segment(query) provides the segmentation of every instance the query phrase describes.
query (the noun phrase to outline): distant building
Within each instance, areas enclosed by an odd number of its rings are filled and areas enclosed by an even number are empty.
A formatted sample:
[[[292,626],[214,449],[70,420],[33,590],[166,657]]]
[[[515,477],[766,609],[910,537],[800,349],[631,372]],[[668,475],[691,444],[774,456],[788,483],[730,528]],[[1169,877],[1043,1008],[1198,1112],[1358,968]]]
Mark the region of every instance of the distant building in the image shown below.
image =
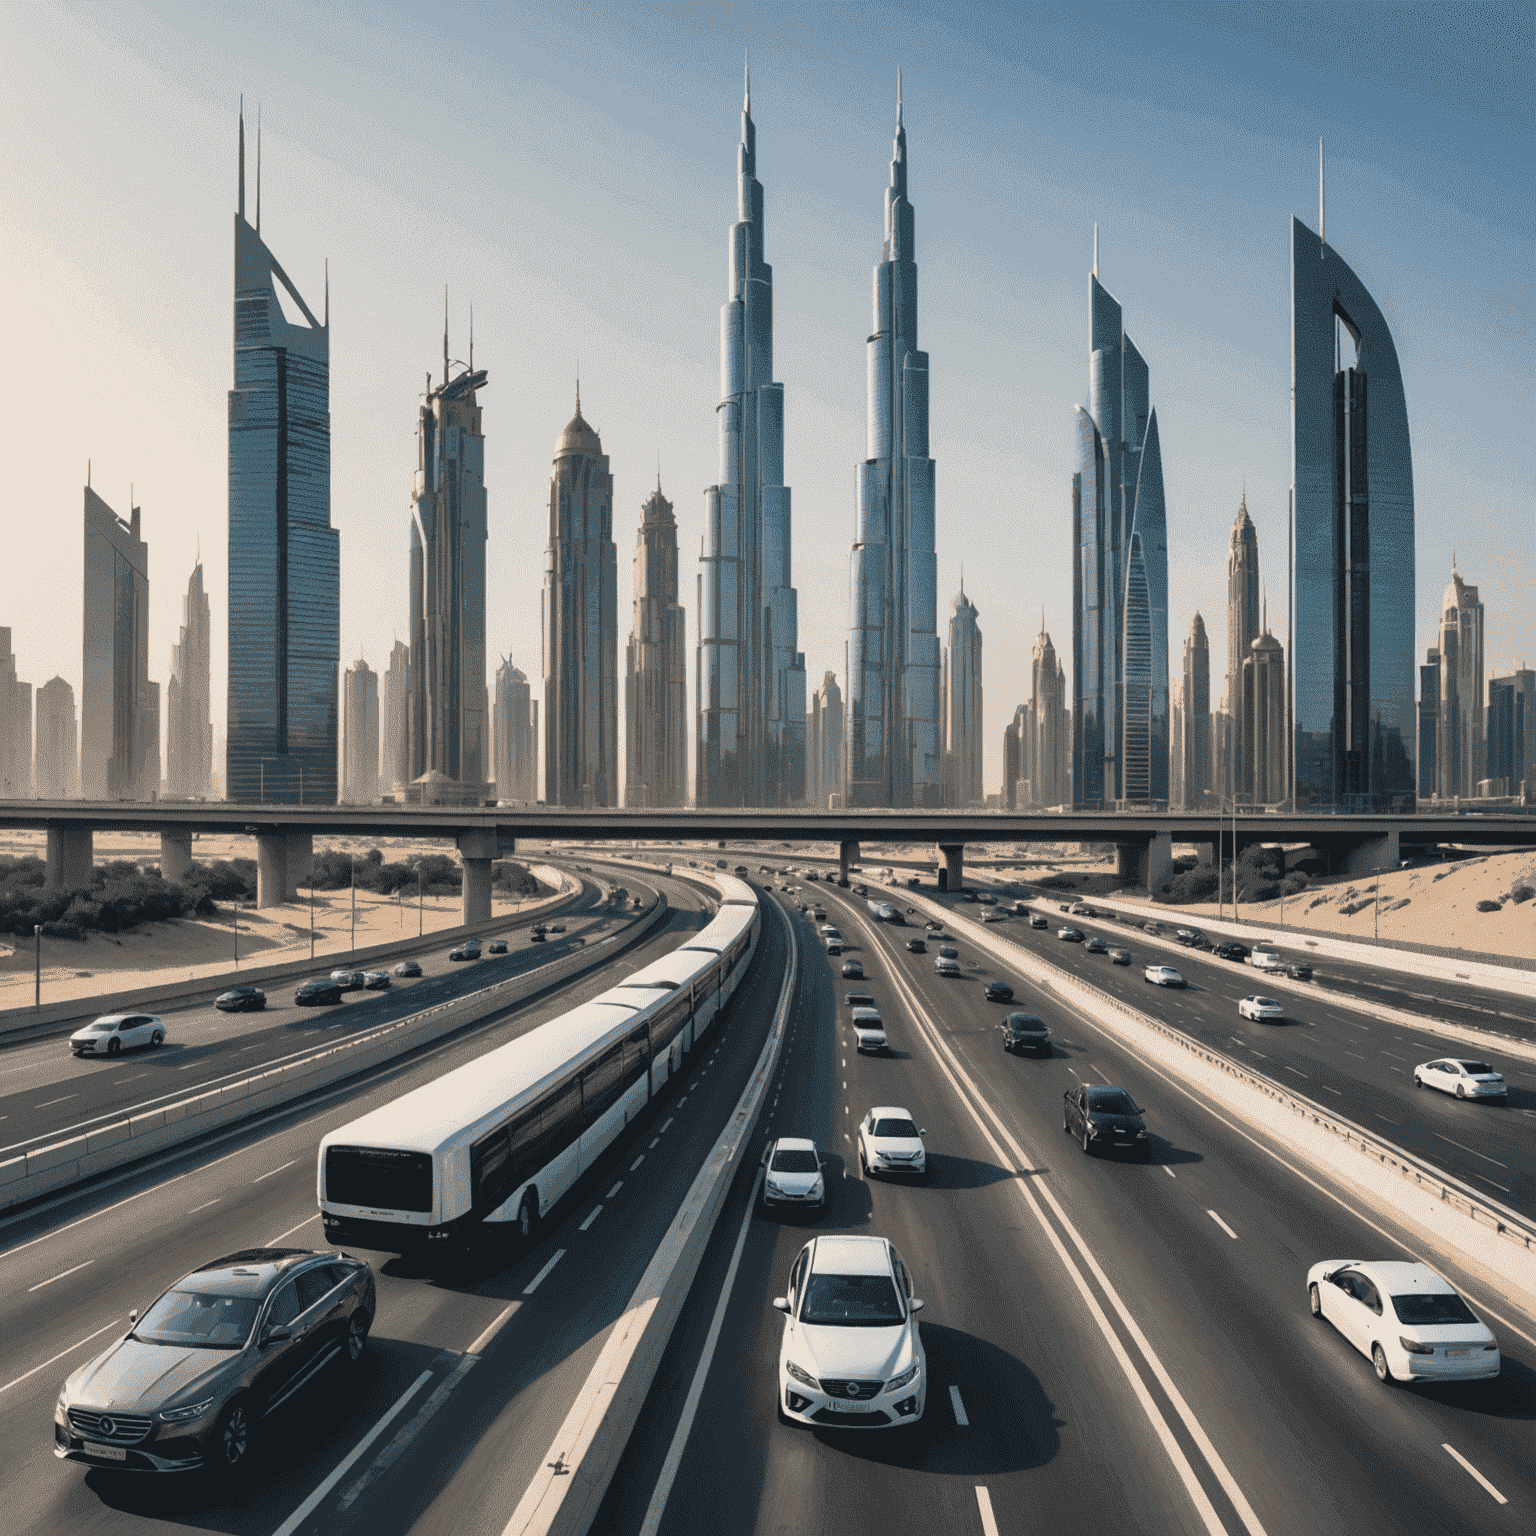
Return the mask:
[[[492,715],[493,763],[496,797],[500,801],[531,804],[537,801],[538,702],[532,698],[528,677],[504,657],[495,675]]]
[[[1485,746],[1488,778],[1502,780],[1507,786],[1506,794],[1523,795],[1528,800],[1536,796],[1536,671],[1518,666],[1509,676],[1492,679],[1489,686],[1488,720]]]
[[[1066,706],[1066,684],[1064,672],[1049,634],[1044,627],[1044,615],[1032,656],[1032,695],[1029,719],[1029,737],[1022,750],[1030,782],[1029,805],[1044,808],[1072,803],[1072,717]]]
[[[983,721],[982,636],[978,623],[978,611],[966,596],[963,587],[953,602],[944,667],[944,691],[946,702],[946,803],[955,807],[975,807],[984,803],[983,770]]]
[[[1477,588],[1466,584],[1455,570],[1443,596],[1439,632],[1440,676],[1436,776],[1437,793],[1443,798],[1474,797],[1478,783],[1484,776],[1483,730],[1484,644],[1484,611]]]
[[[1285,663],[1283,647],[1266,628],[1255,638],[1243,666],[1240,699],[1241,728],[1239,798],[1255,805],[1280,804],[1286,797],[1285,748]]]
[[[643,504],[633,565],[633,616],[626,656],[626,779],[624,804],[631,807],[679,807],[687,805],[686,613],[679,601],[677,532],[672,503],[663,496],[658,473],[657,486]]]
[[[1212,788],[1210,678],[1208,636],[1201,616],[1197,611],[1183,649],[1181,701],[1182,723],[1181,805],[1188,810],[1203,807],[1206,792]]]
[[[360,657],[344,674],[343,702],[344,708],[344,760],[342,798],[346,803],[367,804],[379,799],[379,709],[378,676]]]
[[[10,627],[0,628],[0,798],[28,798],[33,792],[32,707],[32,689],[30,684],[17,680]]]
[[[1242,713],[1243,689],[1243,669],[1251,653],[1253,643],[1261,632],[1261,587],[1257,532],[1248,512],[1244,493],[1230,534],[1228,557],[1227,653],[1225,696],[1231,738],[1227,744],[1229,756],[1221,762],[1221,793],[1233,794],[1232,785],[1246,782],[1247,772],[1240,760],[1245,731]]]
[[[410,759],[412,704],[411,655],[407,645],[397,639],[393,644],[389,665],[384,675],[382,696],[380,766],[381,791],[400,790],[411,780]]]
[[[200,560],[193,570],[184,599],[184,614],[179,641],[172,647],[171,678],[167,686],[167,790],[172,797],[206,797],[211,790],[213,731],[211,720],[210,679],[211,618],[209,600],[203,587],[203,568]]]
[[[835,796],[841,805],[846,792],[844,777],[845,731],[844,700],[834,671],[829,670],[824,673],[823,685],[813,694],[809,727],[808,772],[810,806],[819,809],[829,809]]]
[[[78,797],[80,791],[75,698],[71,685],[60,677],[55,677],[36,691],[35,786],[38,798],[53,799]]]
[[[1014,715],[1004,732],[1003,749],[1003,778],[1000,803],[1005,810],[1023,810],[1028,808],[1030,791],[1028,771],[1025,754],[1030,742],[1030,705],[1021,704],[1016,707]]]
[[[1441,659],[1438,647],[1430,647],[1427,652],[1425,664],[1419,667],[1420,691],[1418,714],[1417,794],[1422,799],[1437,795],[1437,777],[1439,750],[1439,717],[1440,711]]]

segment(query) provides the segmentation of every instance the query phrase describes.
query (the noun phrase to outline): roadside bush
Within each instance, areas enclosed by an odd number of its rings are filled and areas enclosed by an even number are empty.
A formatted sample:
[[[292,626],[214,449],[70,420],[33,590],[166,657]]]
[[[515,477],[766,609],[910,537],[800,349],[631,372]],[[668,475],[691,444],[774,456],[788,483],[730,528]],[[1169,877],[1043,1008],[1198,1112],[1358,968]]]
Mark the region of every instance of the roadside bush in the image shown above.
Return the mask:
[[[1516,904],[1522,904],[1536,896],[1536,890],[1527,884],[1518,884],[1511,889],[1509,899]]]
[[[1494,900],[1485,899],[1479,901],[1476,905],[1476,910],[1480,912],[1496,912],[1502,910],[1502,904]]]
[[[79,939],[89,932],[121,933],[144,923],[214,912],[216,895],[228,900],[254,894],[255,862],[246,860],[214,867],[195,866],[185,883],[164,882],[155,866],[142,867],[121,859],[95,867],[87,884],[74,890],[44,893],[42,860],[0,858],[0,931],[31,938],[34,926],[40,926],[49,937]]]
[[[1168,901],[1172,904],[1186,904],[1206,901],[1215,898],[1220,878],[1215,868],[1209,864],[1195,867],[1176,874],[1168,889]]]

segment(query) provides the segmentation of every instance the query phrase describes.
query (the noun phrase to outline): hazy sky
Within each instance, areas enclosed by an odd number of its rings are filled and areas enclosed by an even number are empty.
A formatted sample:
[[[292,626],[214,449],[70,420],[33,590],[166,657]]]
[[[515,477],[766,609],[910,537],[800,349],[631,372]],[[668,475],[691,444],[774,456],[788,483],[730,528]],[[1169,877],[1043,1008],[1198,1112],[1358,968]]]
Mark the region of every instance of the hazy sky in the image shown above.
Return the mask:
[[[1418,652],[1430,643],[1452,556],[1486,601],[1488,675],[1536,656],[1533,339],[1533,8],[1523,5],[540,5],[484,7],[0,3],[0,218],[8,536],[0,599],[24,679],[80,681],[81,486],[91,459],[95,488],[126,516],[130,483],[143,508],[152,579],[151,675],[163,681],[199,541],[213,606],[215,713],[223,715],[232,261],[238,99],[263,116],[263,235],[314,308],[331,281],[332,522],[342,533],[342,657],[381,665],[407,621],[408,519],[417,401],[427,369],[441,370],[443,283],[450,287],[454,358],[464,357],[473,303],[490,501],[488,649],[540,674],[539,603],[551,453],[570,412],[579,357],[584,408],[613,463],[622,657],[638,511],[659,468],[679,521],[691,686],[703,489],[717,478],[718,341],[745,49],[750,47],[794,523],[794,568],[809,686],[843,665],[855,466],[864,454],[865,341],[901,66],[921,283],[920,342],[930,353],[942,624],[963,572],[985,636],[986,788],[999,787],[1002,730],[1024,695],[1040,613],[1070,667],[1072,406],[1086,398],[1092,224],[1101,224],[1101,272],[1149,366],[1162,439],[1169,525],[1171,673],[1196,607],[1225,656],[1225,545],[1245,481],[1276,633],[1283,635],[1289,438],[1289,216],[1317,221],[1317,138],[1328,141],[1327,237],[1370,287],[1394,328],[1415,451]]]

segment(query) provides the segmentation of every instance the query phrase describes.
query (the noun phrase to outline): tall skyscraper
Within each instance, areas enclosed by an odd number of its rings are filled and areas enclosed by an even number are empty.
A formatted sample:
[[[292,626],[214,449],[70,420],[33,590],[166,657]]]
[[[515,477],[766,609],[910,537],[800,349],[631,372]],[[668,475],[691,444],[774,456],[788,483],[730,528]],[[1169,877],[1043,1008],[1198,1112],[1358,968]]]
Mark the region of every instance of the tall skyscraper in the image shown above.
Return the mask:
[[[537,799],[537,701],[532,699],[529,681],[524,673],[504,657],[496,672],[493,699],[493,762],[497,800],[533,804]]]
[[[617,802],[616,551],[612,535],[612,475],[597,432],[582,417],[578,386],[575,415],[558,441],[550,485],[549,529],[542,611],[545,706],[545,799],[549,804],[582,807],[614,806]]]
[[[81,776],[85,799],[148,799],[159,790],[159,690],[148,678],[148,549],[140,534],[141,508],[131,507],[129,521],[121,519],[88,485],[84,494],[84,582],[81,720]]]
[[[1183,729],[1182,734],[1182,804],[1187,810],[1203,807],[1205,792],[1212,787],[1209,644],[1202,616],[1196,612],[1183,648],[1182,686]]]
[[[397,639],[393,644],[389,665],[384,675],[381,711],[381,742],[380,775],[382,790],[401,789],[411,781],[410,759],[412,695],[411,676],[411,653],[408,646]]]
[[[1483,732],[1484,728],[1484,611],[1477,588],[1466,584],[1455,569],[1443,596],[1439,630],[1440,673],[1436,779],[1437,791],[1443,798],[1469,798],[1477,795],[1477,784],[1484,776]]]
[[[1489,686],[1489,702],[1486,744],[1486,777],[1502,788],[1502,793],[1529,798],[1536,794],[1536,672],[1518,665],[1510,675],[1492,679]]]
[[[225,796],[230,800],[325,804],[336,801],[338,756],[339,534],[330,525],[330,451],[328,291],[324,320],[317,319],[260,236],[260,141],[254,226],[246,220],[243,115],[240,128],[239,204],[235,219],[234,386],[229,396],[229,627]],[[273,283],[280,283],[306,323],[289,324]]]
[[[1285,730],[1285,650],[1264,625],[1252,643],[1242,671],[1239,718],[1241,722],[1239,797],[1254,805],[1280,804],[1286,797]]]
[[[1037,807],[1051,807],[1070,802],[1072,793],[1071,764],[1072,739],[1064,673],[1042,615],[1042,627],[1032,653],[1032,694],[1029,715],[1030,740],[1024,752],[1029,767],[1031,804]]]
[[[1098,281],[1096,231],[1094,271],[1090,280],[1091,322],[1090,407],[1076,406],[1076,471],[1073,478],[1074,570],[1074,691],[1073,802],[1081,808],[1111,807],[1117,804],[1167,804],[1169,761],[1166,514],[1156,413],[1149,405],[1149,368],[1123,329],[1121,306]]]
[[[944,691],[946,703],[946,803],[957,808],[982,805],[985,799],[982,775],[983,735],[982,635],[978,623],[978,610],[965,595],[963,588],[953,601],[949,630],[949,642],[945,655]]]
[[[1261,594],[1257,533],[1247,511],[1244,492],[1231,533],[1228,552],[1227,661],[1224,708],[1227,718],[1222,727],[1223,758],[1214,765],[1210,786],[1231,797],[1235,792],[1235,786],[1245,781],[1247,771],[1240,760],[1246,730],[1242,717],[1243,667],[1260,632]]]
[[[867,457],[857,470],[856,521],[850,571],[850,628],[848,650],[848,800],[854,806],[933,807],[943,803],[943,721],[940,708],[940,649],[936,624],[935,463],[929,456],[929,356],[918,349],[918,278],[915,260],[915,212],[907,194],[908,158],[898,80],[898,109],[890,182],[886,190],[882,258],[873,273],[873,322],[867,344]]]
[[[1419,666],[1420,692],[1418,719],[1417,793],[1420,798],[1429,798],[1437,795],[1437,782],[1440,700],[1440,651],[1432,646],[1426,653],[1426,664]]]
[[[1185,729],[1182,679],[1171,679],[1170,686],[1170,806],[1181,807],[1185,804],[1184,765]]]
[[[379,759],[379,709],[378,676],[360,657],[344,674],[344,763],[342,799],[348,803],[367,804],[378,799]]]
[[[677,532],[672,503],[663,498],[659,474],[656,488],[643,504],[633,568],[633,618],[626,658],[626,807],[684,806],[687,802],[686,614],[679,601]]]
[[[170,796],[201,797],[210,793],[212,768],[212,736],[210,686],[211,617],[209,601],[203,586],[203,569],[200,559],[191,574],[184,602],[184,618],[178,642],[172,647],[171,678],[167,687],[167,785]]]
[[[69,683],[56,676],[36,691],[35,790],[39,798],[52,799],[75,797],[80,794],[76,715],[74,693]]]
[[[699,806],[779,806],[800,803],[805,796],[805,661],[798,649],[797,593],[791,582],[791,496],[783,470],[784,391],[773,379],[772,267],[764,259],[763,189],[756,177],[755,136],[748,79],[738,154],[738,220],[730,232],[728,259],[729,296],[721,312],[721,403],[717,410],[721,482],[706,491],[706,534],[698,585],[699,622],[695,799]]]
[[[9,627],[0,628],[0,797],[9,799],[29,797],[33,792],[32,706],[32,689],[30,684],[18,680]]]
[[[430,376],[418,417],[418,464],[413,485],[410,548],[410,605],[413,705],[411,779],[432,771],[465,786],[459,798],[478,804],[485,794],[490,765],[487,751],[485,621],[487,517],[482,416],[476,393],[486,383],[487,371],[474,369],[472,335],[469,363],[450,379],[449,338],[445,316],[442,384],[433,389]]]
[[[1030,740],[1030,707],[1027,703],[1016,706],[1013,717],[1004,731],[1003,750],[1003,778],[1000,803],[1006,810],[1023,810],[1028,808],[1029,784],[1029,769],[1026,757]]]
[[[834,796],[842,803],[844,795],[845,719],[843,696],[834,671],[826,670],[822,685],[813,695],[809,729],[808,800],[813,809],[829,809]]]
[[[1405,395],[1392,334],[1375,301],[1353,271],[1323,239],[1292,218],[1292,481],[1293,537],[1292,771],[1297,809],[1304,811],[1411,811],[1416,796],[1413,766],[1415,557],[1412,464]]]

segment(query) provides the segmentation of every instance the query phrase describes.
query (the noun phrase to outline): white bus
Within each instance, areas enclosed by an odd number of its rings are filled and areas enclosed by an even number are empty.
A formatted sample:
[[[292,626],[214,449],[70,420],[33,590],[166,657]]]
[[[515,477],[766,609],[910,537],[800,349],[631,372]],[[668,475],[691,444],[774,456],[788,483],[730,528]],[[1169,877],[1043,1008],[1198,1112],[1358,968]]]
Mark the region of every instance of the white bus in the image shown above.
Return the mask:
[[[511,1222],[524,1238],[667,1082],[734,992],[755,951],[760,926],[757,896],[741,882],[722,877],[722,904],[712,921],[685,945],[600,996],[326,1135],[319,1147],[316,1191],[327,1241],[391,1253],[459,1248],[488,1227],[504,1232]]]

